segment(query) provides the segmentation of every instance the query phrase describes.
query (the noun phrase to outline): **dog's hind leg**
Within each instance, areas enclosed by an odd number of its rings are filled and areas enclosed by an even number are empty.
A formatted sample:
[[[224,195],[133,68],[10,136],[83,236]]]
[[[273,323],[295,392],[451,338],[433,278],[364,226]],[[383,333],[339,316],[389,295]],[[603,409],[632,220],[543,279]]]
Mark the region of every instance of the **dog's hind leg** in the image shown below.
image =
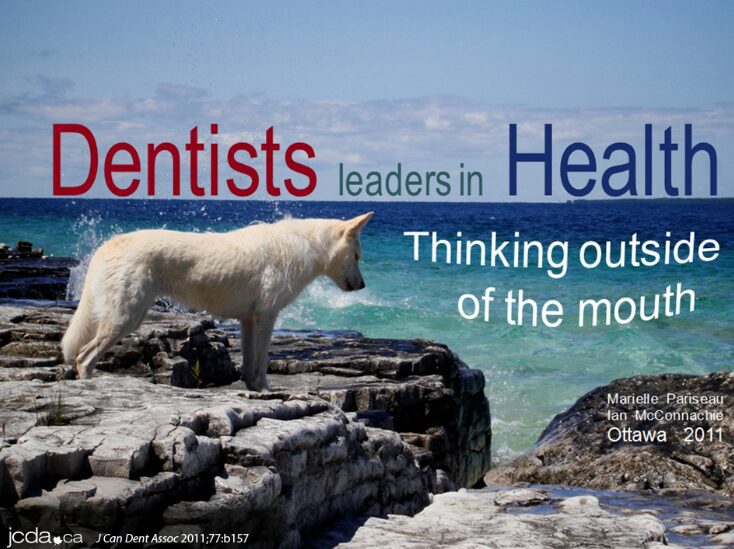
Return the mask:
[[[250,315],[240,319],[242,362],[240,370],[240,376],[250,390],[257,390],[256,386],[257,378],[257,371],[255,345],[255,328],[254,315]]]
[[[98,361],[107,350],[123,337],[121,330],[110,330],[109,325],[102,325],[97,334],[92,341],[85,345],[76,360],[76,366],[77,374],[79,379],[91,379],[94,368]]]
[[[256,344],[255,349],[256,355],[255,362],[257,366],[257,379],[256,384],[257,390],[270,390],[266,377],[268,366],[268,352],[274,327],[277,317],[277,313],[273,314],[271,313],[258,315],[255,325],[255,340]]]
[[[146,296],[140,296],[127,301],[125,312],[112,313],[96,327],[96,332],[92,340],[83,347],[76,358],[76,371],[79,379],[91,379],[94,368],[101,357],[115,344],[138,327],[144,318],[153,299]]]

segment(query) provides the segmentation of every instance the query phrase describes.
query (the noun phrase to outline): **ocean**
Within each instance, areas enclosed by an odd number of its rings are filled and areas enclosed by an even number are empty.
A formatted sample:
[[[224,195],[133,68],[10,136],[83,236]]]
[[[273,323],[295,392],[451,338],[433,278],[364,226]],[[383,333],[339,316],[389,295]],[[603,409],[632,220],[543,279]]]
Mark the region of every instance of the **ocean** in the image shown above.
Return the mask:
[[[273,221],[285,216],[346,218],[374,209],[375,215],[363,232],[363,273],[367,286],[362,292],[342,293],[329,280],[318,280],[293,304],[281,313],[278,326],[282,329],[354,329],[370,337],[435,339],[449,345],[467,364],[485,372],[493,420],[495,461],[503,462],[531,446],[554,415],[572,405],[583,393],[620,377],[667,372],[700,374],[731,369],[734,362],[734,200],[693,200],[581,202],[561,204],[272,202],[238,201],[0,199],[0,241],[11,244],[22,238],[44,248],[47,255],[85,257],[112,234],[143,228],[162,228],[204,231],[225,231],[256,221]],[[421,246],[421,261],[413,261],[413,239],[402,234],[406,231],[435,231],[440,238],[488,239],[491,233],[511,241],[533,239],[547,244],[554,240],[569,241],[571,261],[567,274],[558,280],[549,276],[545,268],[462,265],[426,262],[429,246]],[[666,241],[666,231],[674,242],[695,232],[697,240],[716,238],[722,249],[716,261],[639,267],[585,269],[572,259],[584,241],[626,241],[636,232],[640,240]],[[679,283],[696,292],[695,312],[684,306],[681,315],[608,326],[579,326],[575,306],[580,299],[652,296]],[[505,320],[501,298],[507,291],[519,289],[535,300],[557,299],[567,310],[559,327],[510,326]],[[489,286],[496,288],[497,300],[491,304],[489,321],[461,319],[456,306],[460,295],[470,293],[480,297]],[[69,298],[78,297],[84,267],[71,274]]]

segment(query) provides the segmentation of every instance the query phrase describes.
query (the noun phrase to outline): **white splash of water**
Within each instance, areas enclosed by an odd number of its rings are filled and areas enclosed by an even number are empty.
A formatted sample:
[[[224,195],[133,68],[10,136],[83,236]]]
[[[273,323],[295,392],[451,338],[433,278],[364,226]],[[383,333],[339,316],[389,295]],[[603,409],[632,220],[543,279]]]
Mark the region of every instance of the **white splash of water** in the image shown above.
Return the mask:
[[[302,299],[307,302],[312,303],[321,307],[332,309],[340,309],[357,305],[368,306],[384,306],[385,304],[371,293],[369,289],[365,289],[353,292],[345,292],[341,290],[330,280],[324,277],[317,279],[310,285],[307,288]]]
[[[517,457],[522,454],[522,452],[511,449],[507,443],[507,441],[501,441],[498,445],[495,441],[495,446],[492,453],[492,461],[494,466],[507,464]]]
[[[272,220],[277,221],[281,220],[285,218],[285,213],[281,210],[280,205],[280,201],[274,200],[275,201],[270,201],[270,205],[272,210]]]
[[[72,225],[71,233],[77,235],[73,255],[80,263],[71,269],[66,294],[66,300],[78,300],[81,295],[87,270],[92,256],[99,246],[113,234],[119,234],[123,231],[117,226],[112,226],[110,231],[106,234],[102,229],[102,217],[98,215],[83,215]]]
[[[355,292],[345,292],[336,287],[333,282],[323,277],[315,280],[294,303],[283,310],[278,318],[277,327],[290,326],[316,327],[320,326],[319,310],[339,310],[357,306],[378,307],[387,305],[383,301],[375,297],[368,289]]]
[[[307,327],[312,328],[317,327],[317,322],[315,318],[314,311],[306,305],[296,302],[283,310],[278,316],[275,327],[279,329],[286,327]]]

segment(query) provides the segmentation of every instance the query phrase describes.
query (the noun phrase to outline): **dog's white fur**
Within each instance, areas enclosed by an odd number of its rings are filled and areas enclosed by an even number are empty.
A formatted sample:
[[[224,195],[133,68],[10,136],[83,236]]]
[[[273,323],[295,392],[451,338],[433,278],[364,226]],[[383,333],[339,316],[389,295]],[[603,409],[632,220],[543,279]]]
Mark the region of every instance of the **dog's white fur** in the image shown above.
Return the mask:
[[[139,326],[156,297],[164,295],[188,306],[205,310],[220,317],[240,319],[241,325],[243,362],[241,376],[251,390],[266,390],[267,353],[274,325],[279,312],[296,298],[302,290],[318,276],[327,275],[344,291],[359,290],[365,285],[358,265],[361,254],[360,231],[374,214],[370,212],[347,221],[322,219],[287,219],[271,224],[257,224],[227,233],[192,233],[163,230],[143,230],[114,237],[101,246],[91,259],[79,305],[62,340],[65,361],[76,366],[78,378],[90,378],[97,361],[110,347]]]

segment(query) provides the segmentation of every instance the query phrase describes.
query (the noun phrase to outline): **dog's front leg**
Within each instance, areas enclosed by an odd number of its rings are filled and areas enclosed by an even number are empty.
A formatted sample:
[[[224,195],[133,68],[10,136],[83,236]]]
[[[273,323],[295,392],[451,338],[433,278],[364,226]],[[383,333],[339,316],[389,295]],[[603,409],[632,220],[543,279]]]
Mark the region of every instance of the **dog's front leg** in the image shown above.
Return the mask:
[[[258,390],[270,390],[266,377],[268,366],[268,353],[275,322],[277,318],[277,313],[275,314],[262,314],[258,315],[255,321],[255,357],[257,368],[257,386]]]
[[[241,339],[242,361],[240,372],[240,376],[250,390],[258,390],[257,385],[258,376],[257,375],[257,367],[255,337],[255,319],[253,314],[240,319]]]

